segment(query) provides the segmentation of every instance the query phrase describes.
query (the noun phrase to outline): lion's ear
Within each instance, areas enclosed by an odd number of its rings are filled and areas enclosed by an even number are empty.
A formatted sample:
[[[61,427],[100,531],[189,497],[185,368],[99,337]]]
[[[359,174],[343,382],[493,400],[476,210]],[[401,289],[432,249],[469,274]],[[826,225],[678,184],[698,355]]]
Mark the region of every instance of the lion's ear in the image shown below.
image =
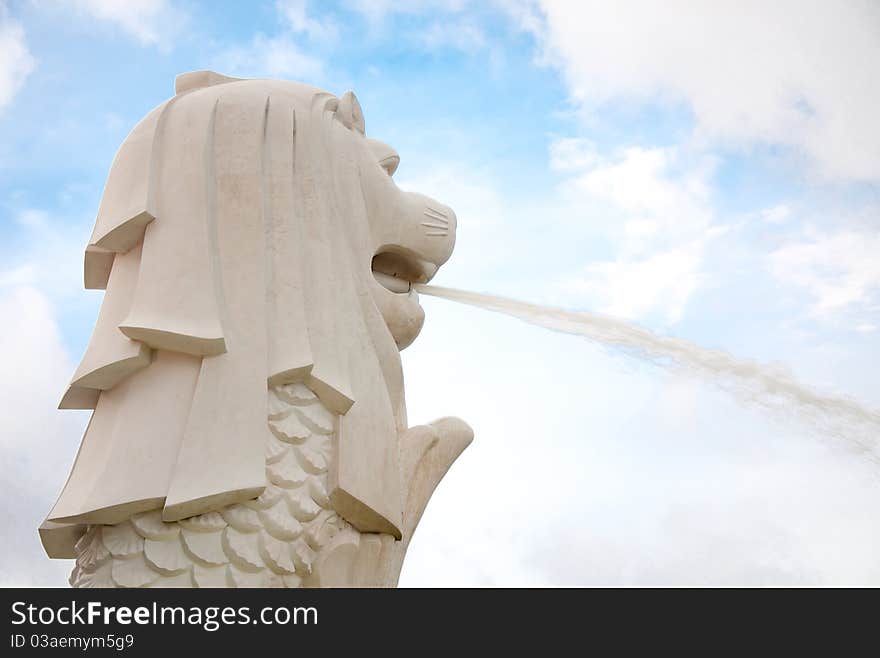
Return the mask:
[[[365,134],[365,123],[361,107],[357,98],[352,91],[348,91],[342,96],[336,109],[336,117],[349,129],[355,130],[361,134]]]

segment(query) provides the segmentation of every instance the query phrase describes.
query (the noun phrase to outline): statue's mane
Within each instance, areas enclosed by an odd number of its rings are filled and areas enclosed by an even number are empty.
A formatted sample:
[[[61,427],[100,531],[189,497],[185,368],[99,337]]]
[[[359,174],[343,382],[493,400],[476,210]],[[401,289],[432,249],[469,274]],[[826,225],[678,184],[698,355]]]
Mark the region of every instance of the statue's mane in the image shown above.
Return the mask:
[[[115,523],[143,510],[162,508],[165,520],[176,520],[258,495],[265,485],[264,444],[267,431],[267,386],[300,381],[311,387],[326,407],[340,416],[338,458],[330,479],[336,500],[367,529],[399,534],[396,431],[405,424],[399,354],[368,292],[369,256],[357,252],[369,229],[358,169],[365,152],[363,117],[353,94],[341,98],[299,83],[233,79],[201,72],[178,78],[177,95],[148,114],[132,131],[115,156],[85,258],[85,287],[107,288],[93,336],[60,406],[94,411],[70,476],[48,521],[64,524]],[[348,461],[375,475],[368,485],[346,481]]]

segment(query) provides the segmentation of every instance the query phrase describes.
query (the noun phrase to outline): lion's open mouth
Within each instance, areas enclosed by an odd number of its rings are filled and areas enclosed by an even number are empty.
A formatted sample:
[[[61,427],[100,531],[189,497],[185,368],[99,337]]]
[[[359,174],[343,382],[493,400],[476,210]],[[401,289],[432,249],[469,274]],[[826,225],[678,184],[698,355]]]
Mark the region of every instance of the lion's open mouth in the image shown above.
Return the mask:
[[[386,250],[378,253],[373,257],[371,269],[374,277],[378,283],[391,292],[401,294],[406,294],[410,292],[413,283],[427,283],[433,276],[437,269],[436,265],[423,260],[410,253],[399,250],[392,251]]]

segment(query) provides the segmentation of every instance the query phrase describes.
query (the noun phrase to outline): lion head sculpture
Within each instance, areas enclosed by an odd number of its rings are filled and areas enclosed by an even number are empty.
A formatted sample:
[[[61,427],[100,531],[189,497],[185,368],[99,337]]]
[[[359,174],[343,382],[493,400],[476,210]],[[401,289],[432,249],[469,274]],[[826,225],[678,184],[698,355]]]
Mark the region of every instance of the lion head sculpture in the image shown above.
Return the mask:
[[[59,407],[94,410],[70,476],[41,533],[49,555],[70,558],[73,542],[87,524],[115,524],[143,512],[160,509],[164,521],[175,521],[259,496],[266,486],[267,388],[295,382],[306,384],[339,419],[336,456],[328,474],[330,497],[337,512],[359,530],[401,536],[406,495],[399,473],[409,467],[399,441],[407,426],[399,351],[415,340],[425,317],[411,283],[428,281],[453,252],[457,220],[451,208],[422,195],[401,191],[392,178],[400,158],[390,146],[366,137],[362,109],[351,91],[340,97],[299,83],[228,78],[209,71],[178,76],[175,96],[149,113],[127,136],[112,165],[84,263],[86,288],[107,289],[92,339]]]

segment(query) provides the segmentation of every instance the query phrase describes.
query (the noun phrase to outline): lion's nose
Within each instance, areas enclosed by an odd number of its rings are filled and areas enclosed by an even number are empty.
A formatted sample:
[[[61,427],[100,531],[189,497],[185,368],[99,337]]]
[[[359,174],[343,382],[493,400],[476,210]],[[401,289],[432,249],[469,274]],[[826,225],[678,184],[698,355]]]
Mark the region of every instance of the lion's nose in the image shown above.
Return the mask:
[[[403,192],[398,205],[395,220],[399,232],[400,246],[412,251],[427,264],[433,265],[431,275],[449,258],[454,247],[457,219],[451,208],[425,195],[411,192]]]

